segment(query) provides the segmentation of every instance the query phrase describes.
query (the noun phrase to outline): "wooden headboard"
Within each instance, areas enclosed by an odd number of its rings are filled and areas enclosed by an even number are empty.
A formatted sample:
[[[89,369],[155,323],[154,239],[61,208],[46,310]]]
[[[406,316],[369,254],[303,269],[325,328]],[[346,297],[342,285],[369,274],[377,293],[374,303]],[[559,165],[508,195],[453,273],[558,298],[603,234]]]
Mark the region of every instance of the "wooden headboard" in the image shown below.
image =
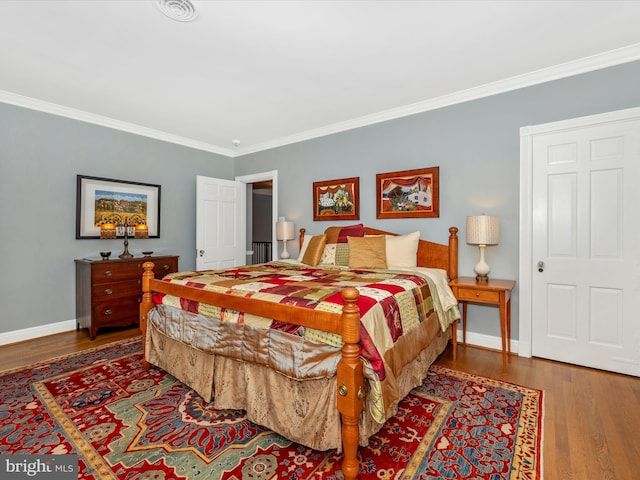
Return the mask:
[[[417,265],[422,267],[437,268],[446,270],[451,281],[458,277],[458,246],[457,227],[449,227],[449,235],[448,244],[441,244],[423,240],[419,241],[417,256]],[[397,235],[398,234],[368,227],[365,227],[365,235]],[[300,230],[299,244],[301,249],[304,239],[306,229],[302,228]]]

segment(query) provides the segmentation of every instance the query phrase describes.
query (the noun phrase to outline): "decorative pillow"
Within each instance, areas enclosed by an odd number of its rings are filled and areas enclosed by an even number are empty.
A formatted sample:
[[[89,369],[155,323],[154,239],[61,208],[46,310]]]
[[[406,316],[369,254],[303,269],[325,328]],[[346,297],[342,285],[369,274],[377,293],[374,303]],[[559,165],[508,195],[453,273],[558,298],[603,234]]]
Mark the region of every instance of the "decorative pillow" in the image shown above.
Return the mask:
[[[356,224],[358,225],[344,226],[336,226],[328,227],[324,232],[327,237],[327,244],[340,243],[347,243],[347,236],[364,237],[364,228],[363,224]]]
[[[383,269],[387,268],[386,255],[386,240],[385,236],[358,237],[348,237],[349,251],[349,268],[355,269],[360,268],[368,268]]]
[[[336,248],[335,255],[335,264],[339,266],[349,266],[349,243],[341,243],[339,244],[335,244]]]
[[[336,250],[337,244],[326,244],[320,260],[319,264],[324,265],[336,265]]]
[[[303,256],[302,263],[312,266],[318,265],[326,244],[326,237],[324,234],[312,237]]]
[[[348,237],[364,237],[365,233],[363,224],[359,224],[357,225],[342,227],[338,236],[337,243],[348,243]]]
[[[313,236],[309,235],[305,235],[300,251],[298,259],[299,262],[302,262],[302,260],[310,242],[313,237]]]
[[[327,228],[324,233],[326,235],[327,239],[327,244],[334,244],[336,243],[342,227],[338,226],[333,226]]]
[[[396,236],[386,236],[386,258],[388,269],[401,268],[409,268],[417,266],[417,251],[421,232],[417,231],[409,234]]]

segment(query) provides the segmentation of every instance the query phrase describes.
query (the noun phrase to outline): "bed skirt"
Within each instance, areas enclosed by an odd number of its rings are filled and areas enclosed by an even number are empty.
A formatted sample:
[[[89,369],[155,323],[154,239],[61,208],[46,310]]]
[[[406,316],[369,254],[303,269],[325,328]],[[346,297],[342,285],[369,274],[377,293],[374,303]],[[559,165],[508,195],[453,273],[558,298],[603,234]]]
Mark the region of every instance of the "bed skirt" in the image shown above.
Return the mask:
[[[197,392],[216,409],[244,409],[248,419],[273,431],[290,440],[316,450],[342,449],[340,416],[336,408],[337,386],[335,377],[308,379],[301,381],[284,375],[269,367],[205,352],[167,336],[157,329],[149,321],[146,339],[146,360],[166,371]],[[422,383],[430,366],[446,347],[451,335],[451,328],[444,332],[438,330],[430,344],[411,361],[403,367],[397,381],[399,399],[403,398],[414,388]],[[365,409],[359,420],[360,431],[359,445],[366,446],[370,437],[382,428],[383,424],[377,422],[367,413],[369,409],[365,401]],[[394,401],[387,409],[387,419],[396,414],[398,401]]]

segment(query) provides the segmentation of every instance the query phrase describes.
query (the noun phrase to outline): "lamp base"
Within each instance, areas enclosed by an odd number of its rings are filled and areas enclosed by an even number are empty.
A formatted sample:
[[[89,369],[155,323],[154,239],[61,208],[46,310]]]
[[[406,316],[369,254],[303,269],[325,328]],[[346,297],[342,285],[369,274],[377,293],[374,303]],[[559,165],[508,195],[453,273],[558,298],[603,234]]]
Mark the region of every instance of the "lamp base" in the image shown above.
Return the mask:
[[[122,254],[118,256],[120,257],[118,258],[125,259],[133,258],[133,256],[128,250],[128,240],[126,236],[125,235],[124,246],[124,250]]]
[[[474,272],[476,273],[476,282],[488,282],[488,275],[490,272],[490,267],[485,260],[485,245],[479,245],[480,256],[480,260],[474,268]]]
[[[283,240],[283,250],[280,256],[281,259],[288,259],[290,258],[290,254],[287,249],[287,240]]]

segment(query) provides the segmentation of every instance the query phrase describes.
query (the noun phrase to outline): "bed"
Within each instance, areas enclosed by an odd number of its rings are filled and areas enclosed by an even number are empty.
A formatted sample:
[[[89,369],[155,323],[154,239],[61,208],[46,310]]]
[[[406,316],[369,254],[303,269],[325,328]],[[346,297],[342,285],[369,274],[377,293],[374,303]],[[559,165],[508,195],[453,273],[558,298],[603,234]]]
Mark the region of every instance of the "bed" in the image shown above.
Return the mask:
[[[456,352],[457,304],[447,284],[458,275],[458,229],[451,226],[447,245],[419,239],[419,232],[399,235],[358,225],[328,227],[323,234],[308,236],[300,229],[300,257],[296,260],[281,260],[260,265],[205,272],[179,272],[160,279],[153,279],[153,262],[145,263],[142,281],[143,295],[140,311],[145,367],[158,366],[195,390],[216,408],[245,410],[249,419],[293,441],[317,450],[337,449],[343,453],[342,469],[345,480],[358,478],[357,450],[397,411],[397,403],[422,381],[431,363],[443,352],[451,339],[454,360]]]

